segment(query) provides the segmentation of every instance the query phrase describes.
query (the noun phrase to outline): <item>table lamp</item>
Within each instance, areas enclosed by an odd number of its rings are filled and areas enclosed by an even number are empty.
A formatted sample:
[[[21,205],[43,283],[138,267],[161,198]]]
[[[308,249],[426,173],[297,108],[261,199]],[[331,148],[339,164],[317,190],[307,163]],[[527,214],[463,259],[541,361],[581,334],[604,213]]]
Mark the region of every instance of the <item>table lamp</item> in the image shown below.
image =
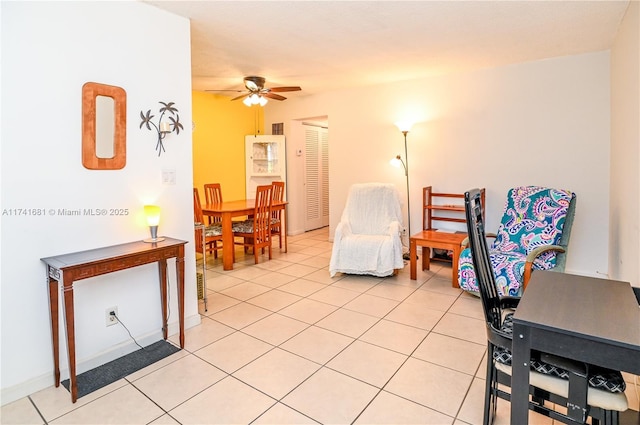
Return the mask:
[[[157,236],[157,231],[160,219],[160,207],[155,205],[144,205],[144,211],[149,229],[150,227],[151,238],[147,239],[144,239],[144,242],[153,243],[162,241],[166,238]]]

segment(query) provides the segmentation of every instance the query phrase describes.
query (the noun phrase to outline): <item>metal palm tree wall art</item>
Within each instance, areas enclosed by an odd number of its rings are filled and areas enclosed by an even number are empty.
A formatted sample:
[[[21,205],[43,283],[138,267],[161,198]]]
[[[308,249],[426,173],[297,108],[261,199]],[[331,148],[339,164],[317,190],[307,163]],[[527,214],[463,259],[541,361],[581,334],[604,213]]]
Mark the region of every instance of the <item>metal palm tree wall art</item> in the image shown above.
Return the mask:
[[[163,141],[167,134],[174,132],[177,134],[184,129],[182,124],[179,120],[178,109],[174,106],[174,102],[158,102],[162,105],[159,110],[160,114],[157,125],[151,121],[156,115],[151,115],[151,110],[146,111],[146,115],[142,110],[140,113],[141,121],[139,128],[141,128],[144,124],[148,130],[156,129],[157,134],[157,143],[155,148],[158,152],[158,156],[160,156],[162,152],[165,152]],[[167,114],[168,121],[163,121],[165,114]]]

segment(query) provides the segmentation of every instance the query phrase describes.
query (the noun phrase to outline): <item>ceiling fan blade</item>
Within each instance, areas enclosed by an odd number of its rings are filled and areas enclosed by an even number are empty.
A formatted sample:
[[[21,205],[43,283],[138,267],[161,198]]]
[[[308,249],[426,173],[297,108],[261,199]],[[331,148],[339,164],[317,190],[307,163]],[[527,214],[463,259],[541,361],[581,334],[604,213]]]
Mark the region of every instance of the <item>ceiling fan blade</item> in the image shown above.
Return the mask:
[[[231,99],[232,101],[242,99],[250,95],[252,93],[246,93]]]
[[[287,87],[278,87],[270,88],[269,91],[272,92],[283,92],[296,91],[300,91],[301,89],[301,87],[295,86],[289,86]]]
[[[273,93],[265,92],[267,93],[263,93],[262,96],[272,99],[277,100],[286,100],[286,97],[282,96]]]

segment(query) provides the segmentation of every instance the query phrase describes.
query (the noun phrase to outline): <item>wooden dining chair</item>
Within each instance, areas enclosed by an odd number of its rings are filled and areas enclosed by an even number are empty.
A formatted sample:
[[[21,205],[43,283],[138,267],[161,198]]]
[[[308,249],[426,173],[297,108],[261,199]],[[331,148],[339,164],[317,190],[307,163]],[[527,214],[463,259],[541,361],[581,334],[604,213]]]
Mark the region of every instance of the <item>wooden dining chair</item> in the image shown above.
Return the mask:
[[[220,223],[214,223],[204,227],[204,247],[203,244],[202,228],[195,228],[195,240],[196,252],[203,253],[205,249],[209,252],[213,252],[215,258],[217,258],[218,250],[222,249],[222,227]],[[198,189],[194,187],[194,223],[199,224],[204,224],[204,216],[201,205]]]
[[[255,264],[259,263],[260,250],[268,249],[268,259],[272,258],[271,238],[272,196],[272,185],[263,185],[256,188],[255,206],[252,218],[239,222],[234,223],[232,227],[234,236],[242,239],[235,243],[246,247],[252,247],[255,259]]]
[[[271,236],[277,236],[279,240],[279,248],[282,249],[283,231],[284,229],[282,221],[282,216],[283,208],[272,208],[271,219]],[[281,181],[272,181],[272,201],[283,201],[284,197],[285,183]]]
[[[204,184],[205,196],[205,200],[206,204],[222,203],[223,201],[221,189],[221,184],[217,183]],[[208,224],[221,223],[221,218],[219,217],[208,216]]]

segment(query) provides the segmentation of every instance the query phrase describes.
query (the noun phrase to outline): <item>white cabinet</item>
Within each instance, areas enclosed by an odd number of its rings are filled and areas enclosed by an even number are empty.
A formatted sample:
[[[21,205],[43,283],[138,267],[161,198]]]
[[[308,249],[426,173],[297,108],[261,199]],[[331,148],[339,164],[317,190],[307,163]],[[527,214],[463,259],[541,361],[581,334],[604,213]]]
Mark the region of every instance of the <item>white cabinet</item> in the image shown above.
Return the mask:
[[[245,136],[246,176],[246,194],[247,198],[254,198],[257,185],[263,185],[270,184],[274,181],[282,181],[286,182],[286,149],[285,136],[281,135],[250,135]]]

